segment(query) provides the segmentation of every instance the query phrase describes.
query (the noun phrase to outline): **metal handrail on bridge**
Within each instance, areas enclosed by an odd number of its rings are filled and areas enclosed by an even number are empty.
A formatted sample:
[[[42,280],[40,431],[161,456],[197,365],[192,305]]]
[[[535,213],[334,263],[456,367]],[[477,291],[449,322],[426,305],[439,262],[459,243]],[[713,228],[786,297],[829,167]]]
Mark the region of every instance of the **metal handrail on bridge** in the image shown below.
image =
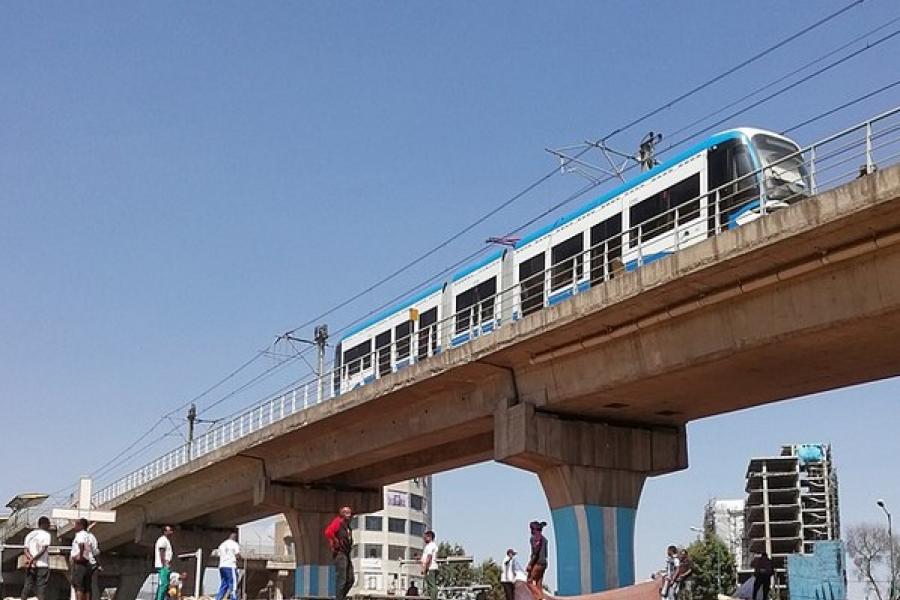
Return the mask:
[[[347,364],[340,365],[269,397],[195,438],[191,444],[181,445],[97,491],[93,496],[94,505],[103,505],[176,469],[290,416],[342,394],[336,383],[342,375],[371,370],[373,380],[394,372],[398,357],[415,363],[435,355],[435,340],[451,339],[455,335],[468,334],[468,339],[491,332],[511,321],[500,318],[499,306],[510,301],[513,313],[523,317],[547,306],[551,296],[570,289],[572,295],[581,293],[580,284],[591,287],[614,277],[626,269],[621,259],[627,243],[629,252],[637,251],[636,268],[654,258],[643,250],[651,244],[658,253],[660,233],[671,237],[671,244],[663,248],[668,252],[676,252],[699,237],[705,238],[722,231],[728,225],[722,221],[723,211],[731,213],[757,203],[760,216],[769,212],[765,190],[769,180],[786,182],[775,177],[772,166],[800,158],[808,173],[808,193],[797,193],[778,202],[788,202],[832,188],[875,170],[878,164],[892,164],[900,155],[900,110],[900,106],[825,138],[790,155],[689,200],[652,218],[652,229],[643,223],[616,234],[466,308],[391,344],[379,347]],[[757,181],[761,174],[763,179],[759,194],[745,199],[747,188],[740,185],[744,181]],[[698,215],[709,224],[701,234],[690,232]],[[386,361],[388,369],[380,368]]]

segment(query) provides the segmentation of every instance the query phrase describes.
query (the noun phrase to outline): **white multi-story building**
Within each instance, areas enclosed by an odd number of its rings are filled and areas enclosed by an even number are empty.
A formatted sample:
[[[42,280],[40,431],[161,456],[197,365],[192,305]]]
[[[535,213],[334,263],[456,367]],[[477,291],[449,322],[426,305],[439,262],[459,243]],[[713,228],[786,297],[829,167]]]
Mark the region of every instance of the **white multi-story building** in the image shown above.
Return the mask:
[[[411,581],[415,581],[419,589],[423,590],[421,572],[416,563],[405,562],[419,558],[424,547],[423,534],[432,527],[431,512],[432,501],[431,476],[401,482],[384,487],[384,509],[376,513],[354,516],[352,523],[354,545],[351,556],[356,577],[355,591],[362,592],[403,594]],[[282,519],[275,523],[276,554],[292,555],[293,548],[286,522]]]
[[[374,514],[355,516],[353,526],[355,543],[352,554],[357,581],[355,588],[362,591],[403,594],[412,580],[422,589],[421,574],[416,565],[402,562],[419,558],[424,547],[423,536],[425,531],[431,528],[431,477],[426,477],[402,482],[385,487],[384,509]]]
[[[745,515],[745,502],[742,498],[732,500],[711,500],[707,507],[705,517],[705,527],[712,530],[728,547],[735,558],[735,563],[739,568],[743,563],[743,542]]]

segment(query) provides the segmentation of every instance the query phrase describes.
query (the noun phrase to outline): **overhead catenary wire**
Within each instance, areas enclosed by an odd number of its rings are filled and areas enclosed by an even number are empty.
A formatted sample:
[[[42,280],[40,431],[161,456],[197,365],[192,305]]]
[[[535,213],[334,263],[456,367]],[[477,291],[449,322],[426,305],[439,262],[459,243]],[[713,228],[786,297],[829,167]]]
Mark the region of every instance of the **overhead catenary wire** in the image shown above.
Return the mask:
[[[829,110],[815,116],[790,127],[780,132],[784,135],[790,133],[820,120],[826,117],[864,101],[900,85],[900,80],[895,81],[855,98]]]
[[[810,80],[886,42],[900,34],[900,28],[891,33],[880,38],[874,42],[868,43],[863,47],[837,60],[832,62],[794,82],[789,84],[741,109],[698,130],[667,147],[665,151],[673,148],[691,139],[725,123],[736,116],[757,107]]]
[[[621,126],[615,128],[597,142],[605,140],[632,127],[690,97],[702,90],[722,80],[840,16],[857,6],[861,5],[865,0],[853,0],[839,9],[794,33],[683,93]],[[291,329],[291,333],[318,322],[396,277],[448,245],[486,220],[559,173],[560,169],[557,167],[545,174],[462,229],[426,252],[421,256],[407,263],[366,288],[318,315]],[[573,158],[577,158],[589,149],[585,149]]]
[[[415,259],[410,261],[364,289],[309,320],[291,329],[291,333],[316,323],[394,279],[404,272],[432,256],[476,227],[532,191],[561,171],[556,167],[499,204],[474,221]],[[863,3],[865,0],[854,0],[836,11],[809,25],[698,85],[623,125],[614,129],[600,140],[608,139],[669,108],[704,89],[720,81]],[[98,471],[117,460],[154,432],[166,418],[204,397],[234,377],[267,353],[262,349],[236,369],[194,398],[163,416],[148,430],[124,450],[100,467]],[[604,179],[594,184],[588,185],[514,230],[509,235],[517,232],[610,179]],[[285,364],[297,358],[291,357],[258,375],[245,384],[204,408],[205,411],[216,406],[264,378]],[[486,252],[490,248],[483,248],[460,261],[456,265]],[[418,284],[413,290],[420,289],[427,284]],[[585,148],[576,158],[589,150]],[[405,292],[397,297],[404,296],[411,292]],[[367,317],[361,317],[357,322]]]
[[[818,63],[848,48],[874,34],[900,21],[900,15],[875,28],[855,37],[851,40],[821,55],[799,67],[742,96],[736,100],[724,105],[713,111],[695,120],[672,132],[667,132],[667,137],[674,137],[692,128],[758,94],[784,81]]]
[[[805,27],[793,34],[706,81],[683,93],[674,99],[646,113],[624,125],[614,130],[598,141],[604,141],[615,135],[619,134],[669,108],[745,67],[770,54],[780,48],[827,23],[863,3],[865,0],[854,0],[836,11]]]

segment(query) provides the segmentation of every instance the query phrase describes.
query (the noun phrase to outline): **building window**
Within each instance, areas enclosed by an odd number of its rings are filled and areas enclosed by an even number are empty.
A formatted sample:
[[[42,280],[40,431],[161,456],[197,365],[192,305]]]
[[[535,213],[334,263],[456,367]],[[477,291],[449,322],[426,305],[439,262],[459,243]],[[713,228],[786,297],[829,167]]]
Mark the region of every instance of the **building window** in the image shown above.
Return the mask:
[[[350,525],[351,529],[355,530],[359,528],[359,516],[355,516],[351,518]]]
[[[365,529],[368,531],[383,531],[383,518],[379,516],[365,516]]]
[[[381,559],[383,554],[383,549],[382,545],[378,544],[364,544],[364,558],[370,558]]]
[[[406,546],[389,545],[388,550],[388,560],[404,560],[406,557]]]
[[[363,576],[365,583],[365,589],[372,591],[376,591],[381,588],[382,576],[381,574],[371,573],[365,573]]]
[[[351,552],[351,559],[355,559],[359,557],[359,545],[355,543],[352,547]]]
[[[423,536],[425,532],[425,527],[424,523],[419,522],[415,521],[410,521],[410,532],[409,532],[411,536]]]
[[[424,497],[416,494],[410,494],[410,508],[420,511],[424,510]]]
[[[397,533],[406,534],[406,520],[397,518],[388,518],[388,531],[393,533]]]

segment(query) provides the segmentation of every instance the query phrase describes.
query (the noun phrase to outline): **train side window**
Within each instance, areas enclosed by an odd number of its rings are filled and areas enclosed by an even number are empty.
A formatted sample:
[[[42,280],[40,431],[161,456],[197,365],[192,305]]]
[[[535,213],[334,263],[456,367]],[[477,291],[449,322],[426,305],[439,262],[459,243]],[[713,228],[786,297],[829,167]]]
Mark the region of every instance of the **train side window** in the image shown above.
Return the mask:
[[[496,289],[496,277],[493,277],[457,295],[456,300],[455,333],[461,333],[468,330],[470,326],[476,325],[493,317]]]
[[[551,279],[551,288],[555,290],[572,284],[581,277],[583,264],[583,234],[580,233],[554,246],[551,251],[552,272]]]
[[[396,359],[399,360],[410,357],[411,345],[411,340],[413,325],[413,321],[407,321],[395,327],[395,334],[397,353]]]
[[[496,290],[496,278],[492,277],[477,286],[478,293],[478,297],[480,301],[480,315],[479,319],[482,324],[493,319],[494,315],[494,311]]]
[[[461,293],[456,296],[455,332],[460,333],[469,329],[472,316],[472,306],[476,303],[477,289],[474,287]]]
[[[640,242],[655,238],[674,228],[675,224],[675,208],[683,206],[683,211],[679,210],[679,223],[683,223],[695,217],[699,211],[700,202],[699,173],[688,178],[630,207],[630,221],[633,227],[640,225],[640,235],[636,233],[632,235],[629,243],[630,247],[634,247]]]
[[[607,272],[612,276],[622,268],[621,261],[622,250],[621,245],[622,219],[621,213],[616,215],[592,227],[590,231],[591,257],[591,284],[604,280],[604,261],[607,265]]]
[[[436,351],[437,343],[437,329],[436,325],[437,317],[437,306],[420,314],[419,320],[418,337],[418,343],[417,360],[423,360],[429,356],[429,342],[431,355]]]
[[[519,264],[519,277],[521,312],[523,316],[530,314],[542,308],[544,301],[544,270],[545,254],[541,253]]]
[[[343,363],[347,370],[347,375],[351,376],[371,367],[371,340],[367,340],[345,351]]]
[[[389,374],[392,370],[391,361],[391,333],[390,329],[375,336],[375,345],[377,357],[378,373],[379,377]]]
[[[700,175],[698,173],[681,182],[669,188],[670,194],[670,203],[672,207],[678,207],[678,224],[681,225],[695,219],[699,216],[700,208]]]

